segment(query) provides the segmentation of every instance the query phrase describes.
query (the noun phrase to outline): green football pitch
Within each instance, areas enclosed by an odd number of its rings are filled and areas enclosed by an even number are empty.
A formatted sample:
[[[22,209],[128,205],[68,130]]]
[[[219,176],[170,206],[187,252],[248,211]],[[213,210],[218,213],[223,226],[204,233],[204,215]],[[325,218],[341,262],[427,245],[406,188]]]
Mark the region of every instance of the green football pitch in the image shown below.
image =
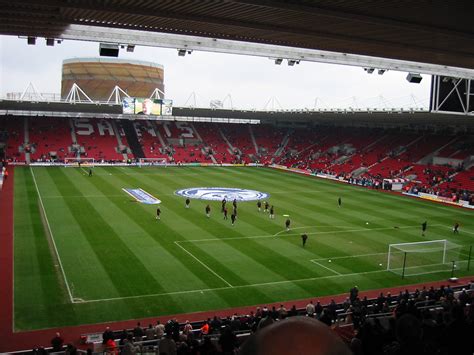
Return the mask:
[[[345,293],[355,284],[363,290],[446,279],[451,275],[451,260],[439,261],[440,256],[433,253],[432,260],[407,254],[406,270],[418,270],[402,278],[398,272],[387,271],[388,244],[447,239],[458,248],[455,276],[468,276],[467,259],[470,245],[474,244],[474,212],[401,196],[265,168],[233,167],[99,167],[94,168],[91,178],[83,168],[45,167],[15,168],[14,203],[14,313],[16,330],[36,329],[213,310]],[[175,194],[175,190],[193,187],[226,187],[250,189],[268,193],[270,204],[275,206],[275,218],[257,210],[256,201],[238,203],[238,219],[234,226],[222,217],[220,201],[191,200],[190,208],[186,210],[184,198]],[[161,200],[161,220],[155,220],[156,205],[141,204],[124,192],[122,188],[140,188]],[[426,220],[428,224],[426,236],[421,236],[421,223]],[[284,215],[290,215],[291,229],[286,232]],[[453,234],[452,226],[457,221],[461,226],[459,234]],[[207,202],[212,207],[210,219],[204,214]],[[302,232],[310,236],[304,248],[301,242]],[[338,207],[337,198],[342,197],[342,207]]]

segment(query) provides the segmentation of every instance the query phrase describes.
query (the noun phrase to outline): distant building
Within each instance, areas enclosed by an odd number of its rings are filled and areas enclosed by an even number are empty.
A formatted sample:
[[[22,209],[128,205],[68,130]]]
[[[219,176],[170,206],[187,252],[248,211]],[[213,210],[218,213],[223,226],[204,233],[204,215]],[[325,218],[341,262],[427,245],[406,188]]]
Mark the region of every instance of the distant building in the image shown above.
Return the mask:
[[[153,91],[157,88],[164,92],[164,69],[162,65],[146,61],[109,58],[75,58],[64,60],[62,68],[61,97],[62,99],[66,98],[74,82],[94,101],[107,101],[116,85],[133,97],[150,97]]]

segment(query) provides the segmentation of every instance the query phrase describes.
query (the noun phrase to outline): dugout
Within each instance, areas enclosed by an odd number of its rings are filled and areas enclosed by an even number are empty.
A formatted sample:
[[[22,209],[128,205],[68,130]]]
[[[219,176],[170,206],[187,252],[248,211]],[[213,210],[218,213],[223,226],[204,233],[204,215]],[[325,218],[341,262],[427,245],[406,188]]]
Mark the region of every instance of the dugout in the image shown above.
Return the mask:
[[[398,191],[402,191],[404,185],[405,185],[410,181],[407,179],[397,178],[399,179],[383,179],[382,188],[385,190]]]

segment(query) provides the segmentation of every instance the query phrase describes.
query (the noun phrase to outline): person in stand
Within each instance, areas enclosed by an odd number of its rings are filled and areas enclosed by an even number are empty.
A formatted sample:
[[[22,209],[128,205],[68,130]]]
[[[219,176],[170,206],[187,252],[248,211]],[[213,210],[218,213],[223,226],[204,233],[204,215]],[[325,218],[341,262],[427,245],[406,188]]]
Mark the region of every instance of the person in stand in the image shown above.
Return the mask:
[[[160,220],[161,211],[160,208],[157,208],[156,213],[156,220]]]
[[[342,200],[340,196],[338,199],[338,207],[341,207],[342,205]]]
[[[289,218],[287,218],[286,222],[285,220],[286,231],[289,231],[290,230],[290,226],[291,222]]]
[[[226,209],[226,202],[227,202],[225,198],[224,198],[221,203],[222,206],[221,211],[223,214],[224,212],[225,207]]]
[[[236,216],[233,212],[231,215],[231,223],[233,227],[236,219]]]
[[[224,207],[224,212],[223,210],[224,218],[222,219],[227,220],[228,218],[228,212],[227,207]]]
[[[305,247],[308,237],[309,236],[305,233],[301,235],[302,243],[303,247]]]
[[[58,331],[55,335],[55,337],[51,339],[51,344],[53,352],[59,352],[63,350],[63,347],[64,341],[59,332]]]
[[[270,217],[270,219],[274,219],[275,215],[274,217],[274,206],[272,205],[270,209],[269,219]]]
[[[453,232],[454,234],[458,234],[459,232],[459,226],[460,226],[458,222],[456,222],[453,227]]]
[[[265,213],[268,212],[269,207],[269,203],[266,201],[265,200],[264,207],[264,211]]]
[[[261,208],[262,204],[261,201],[258,201],[257,204],[258,211],[261,212]]]
[[[190,199],[188,198],[186,198],[185,204],[185,208],[189,208],[190,204]]]
[[[425,233],[427,229],[427,221],[424,221],[421,226],[422,226],[422,236],[425,236]]]
[[[205,211],[207,218],[210,218],[210,213],[211,209],[209,204],[208,204],[205,209]]]
[[[88,176],[91,177],[92,177],[93,173],[92,174],[92,170],[93,169],[89,168]]]

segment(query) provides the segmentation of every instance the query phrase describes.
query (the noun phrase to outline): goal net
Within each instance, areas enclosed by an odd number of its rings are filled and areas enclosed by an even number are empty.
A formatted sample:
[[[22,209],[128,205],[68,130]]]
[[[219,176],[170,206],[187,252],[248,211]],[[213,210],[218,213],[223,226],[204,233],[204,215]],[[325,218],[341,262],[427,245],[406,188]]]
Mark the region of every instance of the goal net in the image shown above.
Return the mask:
[[[140,158],[138,162],[138,166],[140,167],[145,166],[166,166],[168,161],[167,162],[167,158]]]
[[[93,158],[75,158],[67,157],[65,158],[64,159],[64,166],[67,167],[91,167],[95,166],[95,159]]]
[[[466,267],[470,258],[469,247],[459,245],[447,240],[433,240],[431,241],[392,244],[389,245],[387,264],[387,270],[403,276],[409,276],[458,270]]]

